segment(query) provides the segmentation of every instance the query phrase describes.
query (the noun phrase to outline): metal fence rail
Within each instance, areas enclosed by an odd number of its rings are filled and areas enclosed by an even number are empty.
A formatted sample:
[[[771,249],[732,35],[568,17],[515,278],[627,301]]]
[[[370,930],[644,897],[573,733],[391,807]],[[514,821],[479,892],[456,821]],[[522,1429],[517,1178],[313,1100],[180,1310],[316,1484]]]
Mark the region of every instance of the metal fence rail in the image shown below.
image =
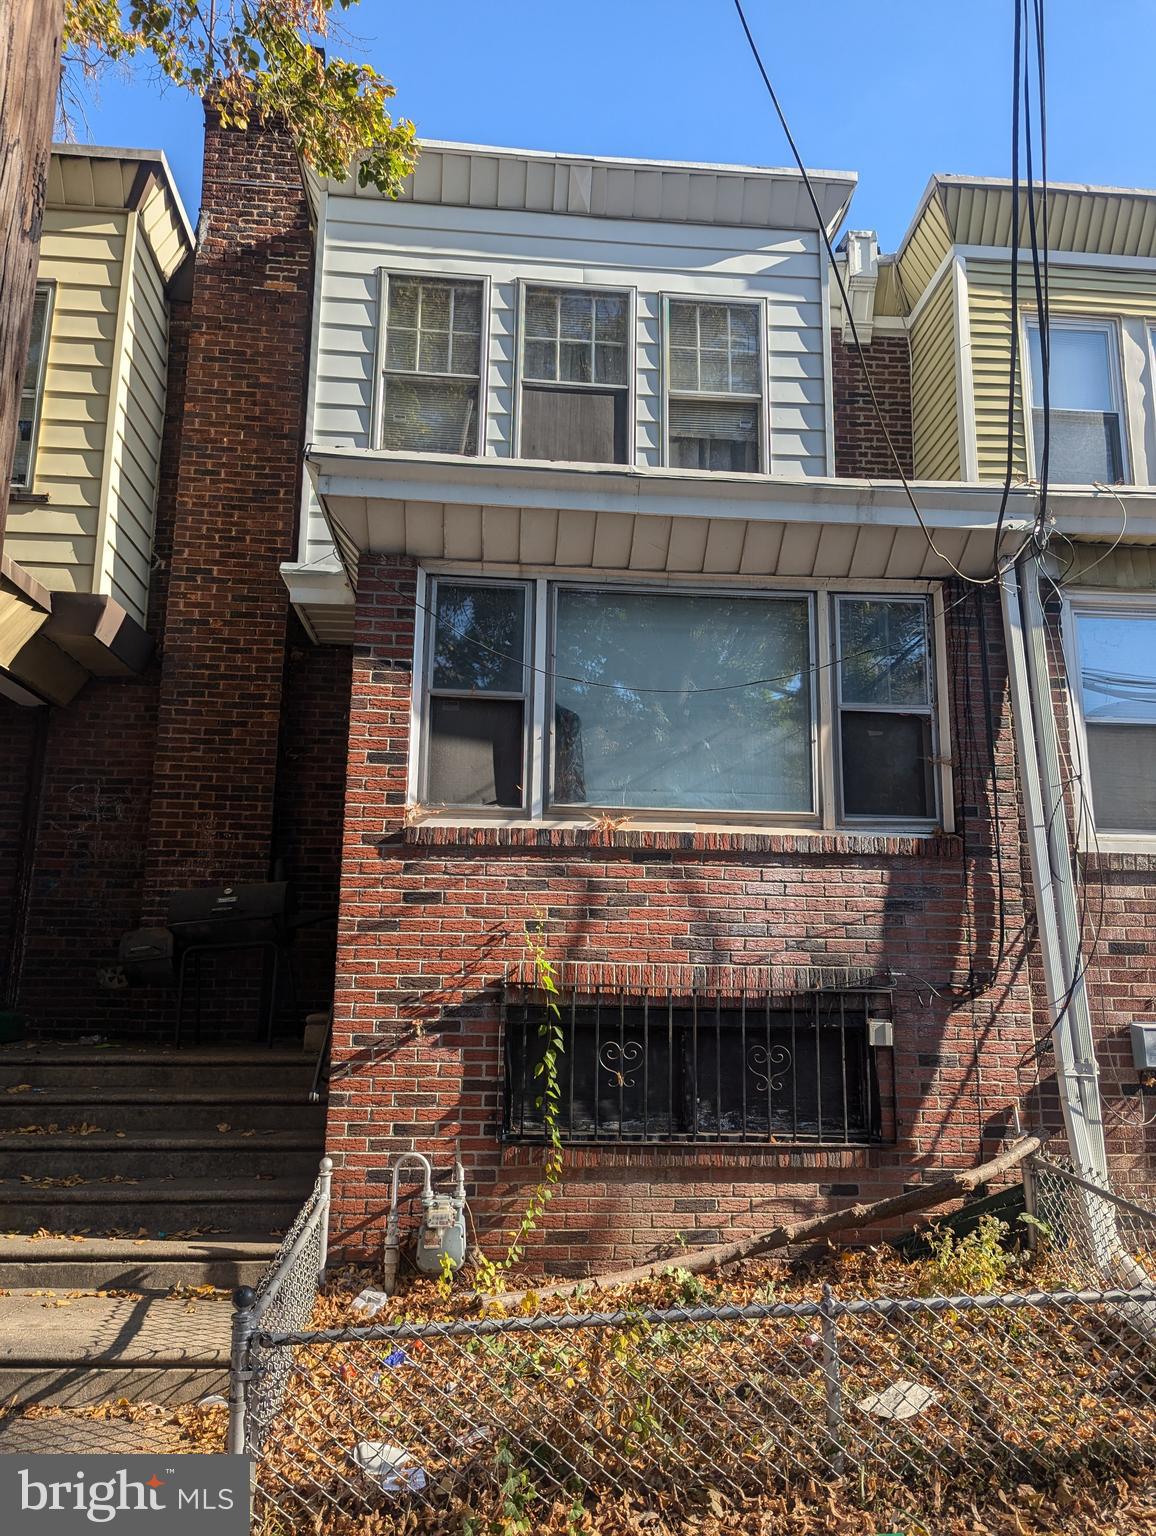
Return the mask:
[[[650,1492],[674,1501],[709,1487],[735,1498],[842,1473],[926,1488],[930,1482],[964,1496],[1000,1477],[1036,1485],[1076,1471],[1130,1471],[1156,1463],[1156,1359],[1148,1338],[1129,1327],[1125,1306],[1156,1320],[1156,1290],[839,1300],[828,1290],[819,1302],[499,1319],[448,1324],[410,1324],[323,1331],[259,1330],[252,1339],[254,1381],[271,1372],[293,1410],[280,1416],[275,1436],[257,1424],[258,1499],[285,1514],[446,1507],[515,1490],[523,1503],[600,1492]]]

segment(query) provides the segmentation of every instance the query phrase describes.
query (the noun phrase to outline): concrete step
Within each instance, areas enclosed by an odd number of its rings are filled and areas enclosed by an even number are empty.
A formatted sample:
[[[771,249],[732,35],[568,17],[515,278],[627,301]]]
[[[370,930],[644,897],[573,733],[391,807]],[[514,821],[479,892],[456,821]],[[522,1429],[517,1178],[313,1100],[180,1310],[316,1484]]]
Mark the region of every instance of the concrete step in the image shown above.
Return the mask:
[[[305,1189],[316,1172],[319,1156],[316,1137],[301,1137],[285,1131],[256,1133],[248,1136],[218,1132],[212,1136],[177,1135],[173,1136],[141,1135],[119,1137],[102,1134],[0,1136],[0,1181],[30,1177],[35,1180],[79,1175],[93,1181],[114,1174],[129,1179],[202,1176],[206,1179],[269,1176],[300,1179]]]
[[[77,1405],[120,1398],[176,1403],[227,1390],[231,1307],[227,1297],[188,1300],[151,1297],[68,1296],[60,1292],[17,1291],[5,1297],[0,1312],[0,1397],[23,1408],[31,1404]]]
[[[175,1050],[160,1048],[133,1050],[94,1047],[77,1049],[10,1047],[0,1052],[0,1088],[6,1091],[12,1087],[39,1088],[75,1094],[85,1089],[163,1089],[183,1093],[237,1092],[251,1090],[308,1096],[316,1062],[300,1050]]]
[[[59,1133],[67,1133],[69,1125],[94,1124],[111,1134],[122,1130],[130,1136],[161,1132],[177,1126],[185,1134],[213,1136],[222,1120],[241,1130],[289,1130],[314,1137],[319,1148],[324,1134],[325,1105],[305,1103],[303,1095],[272,1092],[210,1093],[181,1094],[160,1090],[51,1091],[44,1089],[7,1094],[0,1087],[0,1137],[18,1132],[21,1127],[57,1125]]]
[[[255,1286],[278,1252],[278,1240],[267,1234],[241,1233],[176,1241],[114,1238],[76,1238],[0,1237],[0,1291],[53,1288],[64,1291],[105,1289],[164,1294],[176,1286],[193,1287],[213,1285],[231,1292],[240,1284]]]
[[[11,1180],[0,1182],[0,1232],[107,1233],[156,1237],[194,1232],[202,1236],[241,1230],[269,1233],[285,1231],[307,1198],[309,1183],[301,1179],[147,1179],[131,1184],[89,1182],[64,1186],[47,1186]]]

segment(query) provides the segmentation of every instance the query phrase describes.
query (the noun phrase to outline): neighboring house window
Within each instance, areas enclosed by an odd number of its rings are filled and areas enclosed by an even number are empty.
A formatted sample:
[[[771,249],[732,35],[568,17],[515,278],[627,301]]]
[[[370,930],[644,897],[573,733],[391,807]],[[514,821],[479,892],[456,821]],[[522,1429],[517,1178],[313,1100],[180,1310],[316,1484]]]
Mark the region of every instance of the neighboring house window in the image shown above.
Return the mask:
[[[1156,834],[1156,607],[1097,606],[1093,602],[1073,607],[1079,675],[1078,690],[1087,751],[1086,776],[1096,831],[1111,834]]]
[[[1120,394],[1120,373],[1112,325],[1052,321],[1049,328],[1050,346],[1049,386],[1050,408],[1049,482],[1056,484],[1117,483],[1125,479],[1123,421]],[[1043,436],[1043,378],[1039,321],[1028,319],[1027,334],[1030,365],[1030,391],[1033,473],[1038,476],[1042,466]]]
[[[837,630],[840,782],[843,816],[850,818],[921,820],[935,815],[935,777],[933,767],[933,709],[928,606],[924,600],[889,598],[839,597]]]
[[[34,473],[34,461],[40,414],[47,349],[51,288],[46,284],[39,284],[35,291],[29,349],[21,390],[12,484],[23,488],[31,486]]]
[[[423,766],[413,793],[427,807],[646,813],[791,821],[935,823],[939,810],[930,610],[924,596],[837,596],[821,590],[763,594],[548,582],[467,580],[441,575],[432,580],[424,671],[426,685]],[[830,719],[836,805],[820,806],[819,719]],[[817,665],[818,640],[834,626],[838,664]]]
[[[761,422],[762,416],[761,307],[752,303],[691,302],[671,299],[667,305],[668,367],[667,427],[669,462],[673,467],[734,472],[758,472],[763,459]]]
[[[559,1054],[559,1132],[566,1142],[751,1142],[861,1144],[881,1140],[879,1052],[891,1047],[871,1045],[872,1038],[889,1039],[889,1030],[871,1032],[872,1021],[889,1022],[890,1000],[887,994],[831,992],[780,998],[561,996],[559,1022],[565,1047]],[[540,1069],[546,1042],[539,1028],[541,1001],[511,988],[504,1009],[505,1104],[504,1133],[508,1140],[544,1139]]]
[[[629,296],[623,293],[530,286],[525,288],[521,407],[520,452],[522,458],[593,463],[625,463],[629,455]]]
[[[434,453],[477,454],[478,448],[483,284],[479,281],[459,281],[391,275],[386,280],[387,312],[381,446],[387,449]]]

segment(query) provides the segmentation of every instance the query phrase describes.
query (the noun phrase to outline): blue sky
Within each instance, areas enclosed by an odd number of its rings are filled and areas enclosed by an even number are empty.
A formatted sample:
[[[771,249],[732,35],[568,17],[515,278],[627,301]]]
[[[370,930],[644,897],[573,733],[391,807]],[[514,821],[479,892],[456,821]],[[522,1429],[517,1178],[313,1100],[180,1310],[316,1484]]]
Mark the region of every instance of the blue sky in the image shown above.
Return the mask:
[[[353,38],[336,52],[370,61],[397,85],[396,106],[426,137],[614,155],[786,164],[790,156],[728,0],[584,0],[579,4],[508,0],[496,6],[455,0],[364,0],[347,14]],[[804,157],[812,167],[859,171],[852,224],[878,228],[884,249],[894,249],[933,170],[1006,176],[1009,165],[1011,0],[843,0],[788,6],[780,0],[747,0],[747,11]],[[1048,0],[1050,170],[1053,179],[1156,187],[1152,60],[1156,52],[1156,0]],[[96,143],[165,149],[194,219],[199,198],[201,123],[200,104],[174,89],[161,92],[144,76],[105,76],[77,136]]]

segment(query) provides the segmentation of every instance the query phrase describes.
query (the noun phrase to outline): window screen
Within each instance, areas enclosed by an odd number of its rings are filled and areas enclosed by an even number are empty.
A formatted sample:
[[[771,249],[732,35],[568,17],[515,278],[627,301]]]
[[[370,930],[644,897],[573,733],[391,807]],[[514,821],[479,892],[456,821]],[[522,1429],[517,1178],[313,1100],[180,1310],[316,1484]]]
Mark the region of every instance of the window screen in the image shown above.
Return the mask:
[[[524,583],[487,584],[438,580],[434,588],[434,612],[429,661],[429,698],[426,799],[432,804],[518,808],[525,804],[525,734],[529,667],[526,663],[529,636],[528,593]]]
[[[810,602],[804,597],[765,598],[562,588],[556,598],[553,798],[556,804],[805,813],[813,811]]]
[[[1116,365],[1109,331],[1101,326],[1052,325],[1049,330],[1049,376],[1050,420],[1049,481],[1059,484],[1115,483],[1124,479],[1122,425],[1116,390]],[[1037,475],[1041,472],[1044,432],[1041,335],[1038,323],[1030,322],[1027,328],[1030,366],[1034,469]]]
[[[628,454],[629,302],[625,293],[528,287],[525,291],[521,439],[522,458],[577,462],[625,462]]]
[[[922,599],[840,597],[837,601],[837,630],[840,782],[843,815],[852,818],[929,820],[936,815],[929,622],[928,604]]]
[[[1110,613],[1076,612],[1082,702],[1094,820],[1098,831],[1156,833],[1156,613]]]
[[[28,355],[22,383],[12,478],[12,485],[23,487],[31,486],[34,468],[33,461],[42,394],[44,369],[46,359],[50,289],[45,285],[38,285],[35,291]]]
[[[450,281],[420,277],[391,276],[388,280],[385,372],[382,417],[382,446],[388,449],[438,453],[474,454],[478,451],[482,283],[475,281]]]
[[[756,305],[671,301],[668,307],[668,433],[670,462],[674,467],[755,473],[760,467],[760,430],[762,391],[760,357],[760,310]]]

